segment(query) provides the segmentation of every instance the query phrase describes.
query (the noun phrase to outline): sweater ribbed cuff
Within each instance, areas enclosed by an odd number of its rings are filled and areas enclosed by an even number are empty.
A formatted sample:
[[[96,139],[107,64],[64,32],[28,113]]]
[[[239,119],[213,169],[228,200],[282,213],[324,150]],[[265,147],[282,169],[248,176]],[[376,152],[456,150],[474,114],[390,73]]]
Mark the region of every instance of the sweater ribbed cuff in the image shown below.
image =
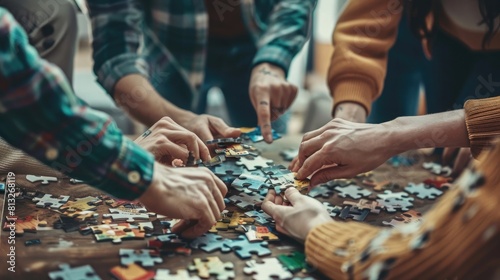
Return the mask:
[[[372,98],[375,94],[375,90],[373,86],[369,83],[359,79],[350,79],[343,79],[339,81],[332,82],[330,85],[331,92],[334,100],[334,104],[333,113],[338,105],[344,102],[352,102],[357,103],[364,107],[368,116],[371,110]]]
[[[464,106],[465,114],[466,118],[465,119],[468,132],[471,149],[473,155],[476,159],[482,151],[491,147],[493,139],[500,136],[500,124],[498,121],[498,115],[500,115],[500,100],[499,96],[494,98],[480,99],[472,99],[467,101]]]

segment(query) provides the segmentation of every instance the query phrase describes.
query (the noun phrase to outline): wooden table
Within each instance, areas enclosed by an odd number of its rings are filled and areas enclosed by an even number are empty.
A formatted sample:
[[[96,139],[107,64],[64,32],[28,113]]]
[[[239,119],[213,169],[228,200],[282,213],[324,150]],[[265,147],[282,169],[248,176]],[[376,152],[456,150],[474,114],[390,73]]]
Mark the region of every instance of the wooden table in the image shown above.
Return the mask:
[[[0,279],[48,279],[48,272],[58,270],[58,264],[67,263],[73,267],[87,264],[91,265],[102,279],[111,279],[110,268],[119,265],[120,260],[118,252],[120,248],[139,249],[146,249],[146,240],[127,240],[118,245],[114,245],[110,242],[96,242],[93,235],[84,236],[77,232],[66,233],[62,230],[53,229],[29,233],[16,237],[16,273],[8,272],[6,266],[6,256],[8,252],[8,231],[1,232],[0,259],[1,266]],[[376,169],[372,178],[377,181],[389,180],[404,187],[408,182],[420,182],[433,175],[421,167],[423,161],[430,158],[423,154],[415,166],[395,168],[387,164]],[[36,190],[55,195],[64,194],[76,198],[101,194],[98,190],[85,185],[71,185],[68,178],[60,178],[58,182],[47,185],[35,184],[28,182],[23,174],[16,174],[16,184],[20,187]],[[152,270],[160,268],[167,268],[173,271],[184,269],[191,264],[193,259],[198,257],[219,256],[222,261],[235,263],[236,279],[251,279],[251,277],[243,274],[243,268],[246,260],[239,259],[233,252],[208,254],[200,250],[194,250],[191,256],[178,255],[173,257],[164,257],[163,263],[155,266]],[[32,200],[16,200],[16,215],[20,217],[31,216],[37,216],[41,220],[46,220],[50,226],[58,219],[59,214],[48,209],[36,208]],[[278,154],[285,148],[297,148],[301,138],[300,136],[288,136],[270,145],[260,143],[256,145],[262,152],[263,156],[272,159],[277,163],[285,163]],[[272,251],[272,257],[298,250],[303,250],[302,245],[284,236],[280,241],[269,246]],[[379,215],[370,214],[364,222],[371,224],[381,226],[383,221],[390,221],[395,215],[400,213],[391,214],[381,211]],[[415,210],[425,213],[435,201],[422,200],[415,198],[414,205]],[[345,200],[355,201],[348,199],[342,199],[336,194],[326,200],[335,205],[341,205]],[[23,242],[31,239],[41,239],[42,245],[26,247]],[[233,238],[241,234],[234,232],[219,232],[221,236]],[[108,206],[102,205],[97,207],[99,214],[108,213]],[[314,279],[323,279],[320,273],[312,273]],[[0,175],[0,179],[5,182],[5,175]],[[360,179],[354,179],[362,186]],[[235,206],[228,206],[231,211]],[[300,273],[296,276],[305,276]],[[367,190],[372,188],[364,186]]]

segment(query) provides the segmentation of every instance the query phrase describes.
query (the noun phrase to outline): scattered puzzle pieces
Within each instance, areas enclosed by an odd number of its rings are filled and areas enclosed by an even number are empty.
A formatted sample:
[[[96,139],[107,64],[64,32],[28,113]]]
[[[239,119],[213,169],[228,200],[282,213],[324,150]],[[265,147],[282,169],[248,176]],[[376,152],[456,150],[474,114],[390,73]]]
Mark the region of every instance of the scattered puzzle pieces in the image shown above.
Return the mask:
[[[419,212],[412,210],[411,210],[397,216],[390,221],[390,222],[385,221],[381,222],[385,225],[395,227],[400,227],[401,225],[413,223],[420,223],[422,220],[422,214]]]
[[[365,199],[361,199],[357,202],[345,201],[342,203],[345,205],[349,205],[357,209],[362,210],[369,210],[369,212],[376,214],[380,214],[380,208],[383,208],[383,206],[377,202],[375,201],[370,201]]]
[[[88,196],[83,198],[78,198],[74,201],[69,201],[60,207],[61,210],[74,209],[82,211],[91,211],[96,210],[96,206],[103,202],[99,198]]]
[[[371,192],[360,187],[355,185],[347,185],[349,186],[342,187],[338,186],[334,188],[335,190],[339,192],[339,196],[343,198],[345,198],[349,197],[353,199],[359,199],[363,197],[367,197],[367,196],[371,195]]]
[[[327,198],[331,197],[334,193],[334,190],[329,186],[325,184],[321,184],[313,188],[309,191],[308,196],[316,198],[318,197]]]
[[[238,176],[242,174],[246,169],[242,166],[236,164],[236,161],[229,161],[229,160],[224,162],[224,163],[220,165],[215,167],[214,172],[216,175],[220,176],[227,175]]]
[[[59,264],[60,271],[49,272],[49,278],[53,280],[99,280],[101,279],[90,265],[86,265],[78,267],[71,268],[68,264]]]
[[[249,217],[254,218],[255,222],[256,222],[262,225],[265,225],[273,222],[273,221],[272,217],[268,215],[268,214],[261,210],[254,210],[246,212],[245,211],[245,215],[246,215]]]
[[[25,232],[36,233],[39,227],[43,227],[47,226],[47,222],[38,220],[33,218],[32,216],[28,216],[23,219],[21,219],[15,216],[7,216],[3,228],[4,231],[9,231],[13,228],[16,235],[20,236],[24,234]]]
[[[383,206],[386,211],[390,213],[396,212],[398,209],[402,211],[409,211],[409,208],[413,207],[413,203],[414,199],[407,194],[409,193],[403,192],[394,192],[387,190],[382,194],[378,194],[377,196],[382,199],[377,200],[378,203]]]
[[[282,280],[286,279],[290,279],[294,276],[290,271],[286,270],[277,258],[268,258],[266,259],[262,259],[258,261],[256,260],[251,260],[246,262],[246,266],[244,269],[244,273],[249,275],[253,275],[251,279],[258,280],[278,279]]]
[[[450,183],[452,179],[449,177],[437,176],[434,178],[429,178],[423,181],[424,184],[440,189],[443,188],[448,188],[451,186]]]
[[[270,255],[271,251],[267,247],[268,243],[266,242],[250,243],[243,234],[236,239],[232,240],[228,240],[224,245],[232,249],[239,258],[245,259],[250,258],[253,252],[260,257]]]
[[[311,268],[307,263],[305,254],[297,251],[296,251],[291,254],[286,255],[282,254],[277,257],[280,262],[290,271],[293,273],[299,272],[300,271],[305,272],[310,270]]]
[[[244,193],[240,193],[240,194],[229,197],[229,200],[242,210],[246,210],[253,209],[255,205],[263,202],[264,198],[262,195],[255,193],[250,194]]]
[[[144,267],[151,267],[155,265],[163,262],[163,260],[156,251],[144,249],[140,250],[128,249],[120,249],[119,254],[121,258],[121,264],[125,266],[133,263],[138,263]]]
[[[44,194],[44,196],[42,197],[36,197],[31,200],[36,203],[36,207],[42,208],[49,207],[53,209],[58,209],[64,204],[68,201],[70,196],[64,196],[62,195],[58,198],[53,198],[51,194]]]
[[[323,202],[323,204],[325,208],[330,215],[331,217],[335,217],[341,213],[342,209],[341,207],[332,205],[331,203],[327,202]]]
[[[108,210],[112,213],[110,214],[102,214],[103,218],[110,218],[114,220],[112,221],[126,221],[130,223],[135,222],[135,220],[149,220],[149,214],[145,213],[135,213],[131,210],[129,211],[117,209],[110,209]],[[133,209],[136,210],[138,209]]]
[[[141,233],[139,229],[132,229],[128,223],[122,223],[120,224],[104,224],[100,225],[90,226],[90,228],[94,234],[96,239],[98,242],[105,241],[111,241],[115,244],[118,244],[122,242],[122,240],[131,239],[142,239],[145,237],[145,233]]]
[[[431,162],[424,162],[422,166],[423,166],[423,168],[428,170],[432,173],[436,175],[441,175],[445,177],[449,177],[451,175],[452,171],[452,169],[448,166],[443,166],[437,163]]]
[[[432,187],[426,185],[422,183],[418,184],[410,183],[409,184],[406,188],[405,186],[405,191],[416,196],[421,199],[434,199],[441,195],[442,195],[442,191]]]
[[[250,242],[261,241],[267,241],[271,242],[275,241],[279,241],[279,237],[274,234],[274,233],[270,232],[268,228],[265,226],[257,226],[251,225],[246,227],[247,230],[245,234],[247,238]]]
[[[243,190],[247,189],[253,192],[257,192],[258,191],[262,188],[268,188],[271,186],[265,182],[268,180],[268,178],[253,174],[243,174],[233,181],[231,185],[238,190]]]
[[[208,257],[205,259],[195,258],[193,261],[194,265],[189,266],[187,270],[193,271],[197,271],[199,277],[206,279],[210,278],[210,276],[214,276],[218,280],[224,280],[233,279],[235,276],[234,267],[233,263],[229,262],[224,263],[217,257]]]

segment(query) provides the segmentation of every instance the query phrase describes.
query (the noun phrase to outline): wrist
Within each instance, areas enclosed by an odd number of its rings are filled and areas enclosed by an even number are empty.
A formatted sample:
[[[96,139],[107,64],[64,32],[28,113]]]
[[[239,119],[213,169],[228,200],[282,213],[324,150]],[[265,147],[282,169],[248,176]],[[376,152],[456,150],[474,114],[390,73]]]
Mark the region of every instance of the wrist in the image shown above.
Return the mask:
[[[285,71],[281,68],[273,64],[265,62],[266,63],[261,63],[255,66],[254,67],[252,71],[252,75],[259,73],[265,75],[273,75],[284,79],[285,77]]]
[[[362,123],[366,122],[367,114],[366,109],[361,105],[355,102],[342,102],[344,103],[339,104],[335,107],[334,116],[334,118],[341,118],[345,120]]]
[[[399,117],[395,119],[381,124],[384,127],[386,140],[390,147],[393,154],[399,154],[411,150],[421,148],[427,148],[425,147],[420,147],[417,145],[421,136],[425,137],[425,135],[415,135],[415,129],[412,122],[406,117]]]

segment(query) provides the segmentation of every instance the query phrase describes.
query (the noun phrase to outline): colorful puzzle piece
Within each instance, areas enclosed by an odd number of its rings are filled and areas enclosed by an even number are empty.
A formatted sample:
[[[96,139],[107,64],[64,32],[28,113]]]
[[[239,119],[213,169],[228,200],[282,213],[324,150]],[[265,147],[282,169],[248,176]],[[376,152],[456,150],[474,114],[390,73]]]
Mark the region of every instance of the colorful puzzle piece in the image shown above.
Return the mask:
[[[345,201],[342,203],[345,205],[349,205],[356,208],[356,209],[363,210],[369,210],[371,213],[378,214],[380,213],[380,208],[383,208],[383,206],[377,202],[375,201],[370,201],[365,199],[361,199],[357,202]]]
[[[406,188],[405,186],[405,191],[416,196],[421,199],[430,199],[432,200],[443,194],[443,191],[437,189],[429,186],[422,183],[418,184],[410,183],[409,184]]]
[[[53,280],[99,280],[101,279],[90,265],[86,265],[78,267],[71,268],[68,264],[59,264],[60,271],[49,272],[49,278]]]
[[[30,182],[34,183],[39,181],[42,183],[40,184],[46,185],[50,183],[48,182],[56,182],[58,181],[56,177],[45,176],[27,175],[26,174],[26,179]]]
[[[128,223],[121,223],[119,224],[104,224],[100,225],[90,226],[90,228],[94,234],[96,239],[98,242],[105,241],[111,241],[115,244],[118,244],[122,242],[122,240],[131,239],[142,239],[146,236],[144,232],[140,233],[139,229],[132,229]]]
[[[265,198],[261,195],[256,193],[249,194],[245,193],[240,193],[240,194],[229,197],[229,200],[233,203],[238,207],[243,210],[253,209],[254,208],[255,204],[262,203],[264,199]]]
[[[397,216],[390,221],[391,222],[383,221],[382,223],[389,226],[396,227],[400,227],[401,225],[413,223],[420,223],[422,220],[422,215],[421,213],[414,210],[411,210]]]
[[[254,218],[255,222],[256,222],[262,225],[265,225],[273,222],[273,221],[272,217],[268,215],[268,214],[261,210],[254,210],[243,213],[249,217]]]
[[[183,269],[177,270],[176,274],[171,274],[170,270],[168,269],[158,269],[154,278],[154,280],[200,280],[202,279],[197,276],[190,276],[188,271]]]
[[[193,261],[194,265],[189,266],[187,270],[193,271],[197,271],[199,277],[206,279],[210,278],[210,276],[214,276],[218,280],[224,280],[233,279],[235,276],[234,267],[233,263],[229,262],[224,263],[217,257],[208,257],[205,259],[195,258]]]
[[[4,231],[10,231],[14,227],[15,234],[19,236],[23,235],[26,232],[36,233],[39,227],[44,227],[48,226],[46,221],[41,221],[37,219],[35,219],[31,216],[28,216],[23,219],[21,219],[15,216],[7,216],[3,228]]]
[[[253,253],[260,257],[270,255],[271,251],[267,247],[268,243],[264,242],[250,243],[243,234],[236,239],[229,240],[223,245],[230,248],[234,251],[237,256],[243,259],[250,258]]]
[[[335,217],[341,213],[342,209],[341,207],[332,205],[331,203],[327,202],[323,202],[323,204],[325,208],[330,215],[331,217]]]
[[[97,209],[95,206],[103,202],[99,198],[89,196],[82,198],[78,198],[74,201],[69,201],[60,207],[61,211],[62,210],[74,209],[82,211],[92,211]]]
[[[131,210],[110,209],[108,210],[112,213],[110,214],[102,214],[103,218],[110,218],[114,220],[112,221],[126,221],[130,223],[135,222],[135,220],[149,220],[149,214],[140,212],[141,213],[133,213],[138,209],[131,208]],[[123,208],[121,209],[125,209],[127,208]]]
[[[445,177],[449,177],[451,175],[452,171],[452,169],[448,166],[443,166],[437,163],[431,162],[424,162],[422,166],[423,166],[423,168],[428,170],[432,173],[436,175],[441,175]]]
[[[268,228],[265,226],[258,226],[250,225],[246,227],[247,230],[245,234],[247,238],[250,242],[261,241],[269,241],[267,242],[279,241],[279,237],[274,234],[274,233],[270,232]]]
[[[159,253],[154,250],[150,250],[144,249],[140,250],[128,249],[120,249],[119,254],[121,258],[121,264],[125,266],[133,263],[138,263],[144,267],[151,267],[155,265],[163,262],[163,260],[159,255]]]
[[[216,234],[208,233],[202,236],[195,239],[190,243],[190,247],[194,249],[200,249],[208,253],[210,253],[219,250],[225,253],[231,251],[230,247],[224,246],[228,240]]]
[[[449,177],[437,176],[434,178],[429,178],[423,181],[424,184],[440,189],[443,188],[448,188],[450,187],[450,183],[452,179]]]
[[[278,279],[282,280],[286,279],[290,279],[294,276],[290,271],[286,270],[277,258],[268,258],[266,259],[262,259],[258,261],[256,260],[251,260],[246,262],[246,266],[244,269],[244,273],[249,275],[253,275],[251,279],[258,280]]]
[[[138,265],[134,263],[132,263],[127,266],[123,267],[124,266],[116,266],[111,269],[110,272],[116,279],[121,280],[147,280],[152,279],[156,276],[154,271],[148,271],[144,269]]]
[[[44,194],[44,196],[42,197],[36,197],[31,200],[36,203],[36,207],[42,208],[49,207],[52,209],[58,209],[64,204],[68,201],[70,196],[64,196],[62,195],[58,198],[53,198],[51,194]]]

